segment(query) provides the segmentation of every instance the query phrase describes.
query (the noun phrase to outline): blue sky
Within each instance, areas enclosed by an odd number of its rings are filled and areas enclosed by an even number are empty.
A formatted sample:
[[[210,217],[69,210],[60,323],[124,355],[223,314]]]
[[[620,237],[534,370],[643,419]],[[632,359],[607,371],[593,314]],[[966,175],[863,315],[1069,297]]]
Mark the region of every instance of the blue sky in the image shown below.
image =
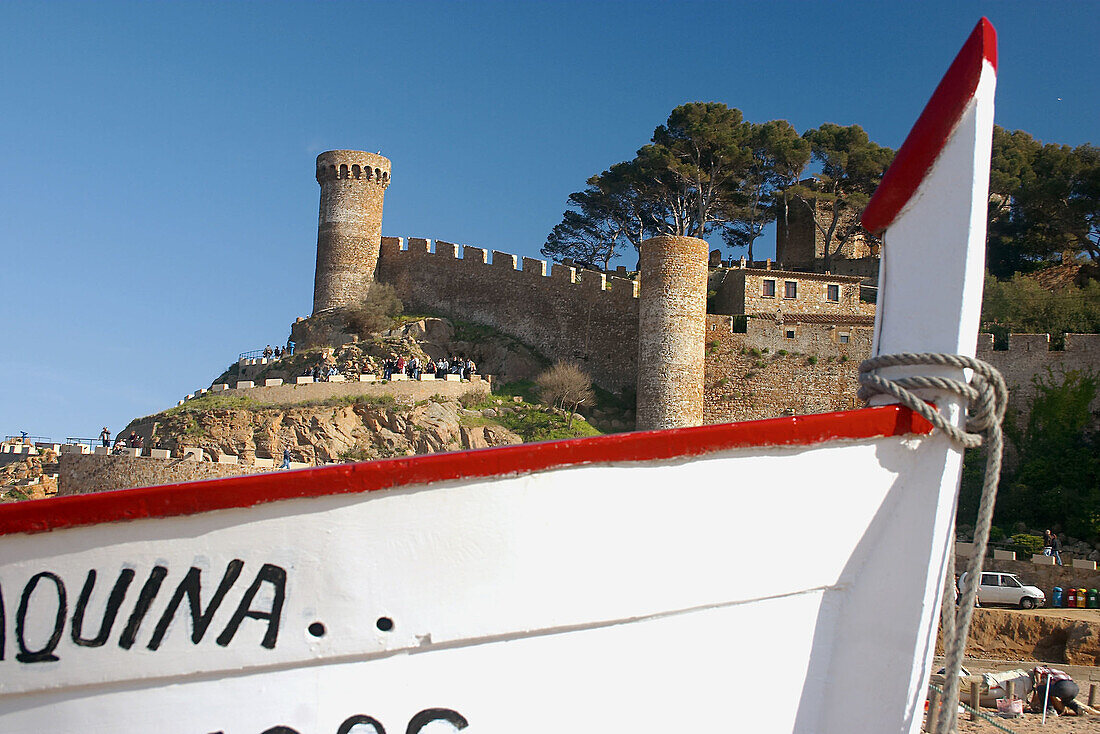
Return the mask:
[[[0,2],[0,231],[3,316],[0,320],[0,433],[87,437],[166,407],[219,374],[242,351],[284,342],[291,322],[311,309],[318,194],[312,163],[319,152],[337,147],[380,151],[394,162],[382,229],[389,235],[430,237],[535,257],[567,201],[588,176],[633,155],[677,104],[696,100],[725,102],[756,122],[783,117],[802,130],[827,122],[861,124],[879,144],[898,146],[947,65],[981,14],[989,16],[1000,35],[997,122],[1053,143],[1100,143],[1099,3],[590,2],[30,3]]]

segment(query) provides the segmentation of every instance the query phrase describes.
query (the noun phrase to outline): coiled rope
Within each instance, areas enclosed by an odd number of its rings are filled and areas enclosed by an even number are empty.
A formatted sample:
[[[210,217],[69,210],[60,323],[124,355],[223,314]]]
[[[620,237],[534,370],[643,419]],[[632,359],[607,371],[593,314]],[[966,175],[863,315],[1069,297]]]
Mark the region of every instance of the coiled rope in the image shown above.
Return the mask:
[[[859,366],[860,398],[866,400],[877,394],[888,394],[923,417],[964,449],[985,445],[986,465],[974,536],[975,553],[969,560],[953,625],[946,624],[945,658],[946,672],[944,703],[938,715],[936,731],[947,734],[955,730],[959,689],[959,675],[982,567],[984,563],[1000,474],[1003,446],[1002,422],[1007,404],[1008,392],[1002,375],[986,362],[965,356],[936,353],[900,353],[870,358]],[[938,390],[962,397],[967,401],[965,430],[952,425],[943,414],[912,391],[923,389]],[[901,366],[937,366],[972,370],[970,383],[943,377],[911,376],[891,379],[874,373],[877,369]]]

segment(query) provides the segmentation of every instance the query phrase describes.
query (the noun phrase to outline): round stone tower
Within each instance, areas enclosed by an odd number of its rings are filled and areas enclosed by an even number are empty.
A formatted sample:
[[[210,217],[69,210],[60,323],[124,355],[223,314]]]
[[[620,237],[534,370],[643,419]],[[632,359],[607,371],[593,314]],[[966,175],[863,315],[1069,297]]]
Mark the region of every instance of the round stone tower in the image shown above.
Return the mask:
[[[366,152],[350,150],[335,150],[321,153],[316,160],[316,177],[321,189],[320,199],[313,313],[356,303],[364,298],[373,279],[379,255],[384,192],[390,181],[391,163],[387,158]]]
[[[640,248],[639,321],[639,348],[636,425],[640,431],[701,425],[703,421],[706,304],[709,244],[704,240],[690,237],[660,236],[642,242]]]

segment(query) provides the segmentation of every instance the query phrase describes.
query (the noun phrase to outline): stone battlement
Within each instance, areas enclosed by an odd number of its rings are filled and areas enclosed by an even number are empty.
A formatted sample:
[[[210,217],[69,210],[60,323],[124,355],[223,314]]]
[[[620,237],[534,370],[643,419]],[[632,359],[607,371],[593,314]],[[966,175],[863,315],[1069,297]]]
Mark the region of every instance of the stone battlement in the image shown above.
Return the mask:
[[[390,181],[391,165],[389,160],[379,155],[370,154],[362,151],[340,150],[325,152],[318,156],[316,164],[316,178],[319,183],[336,180],[361,180],[388,186]]]
[[[409,310],[418,309],[488,325],[525,342],[549,358],[578,361],[598,384],[612,391],[634,386],[637,374],[638,334],[638,292],[637,281],[501,252],[480,248],[439,241],[411,238],[382,237],[376,280],[390,285]]]
[[[1051,334],[1021,334],[1013,333],[1008,335],[1008,350],[994,350],[993,343],[993,335],[989,333],[980,333],[978,341],[977,352],[979,356],[995,352],[1002,353],[1007,352],[1012,353],[1051,352],[1056,355],[1062,355],[1066,353],[1088,353],[1100,358],[1100,334],[1079,334],[1065,333],[1064,338],[1064,349],[1059,351],[1051,350]]]
[[[407,238],[397,237],[381,237],[381,258],[386,258],[391,265],[404,259],[408,267],[431,267],[443,260],[454,261],[462,265],[487,267],[495,277],[508,278],[521,274],[515,282],[528,283],[526,276],[533,275],[563,285],[572,285],[585,292],[602,293],[617,300],[636,299],[638,295],[638,284],[635,280],[531,258],[498,251],[441,241],[434,241],[423,238]]]

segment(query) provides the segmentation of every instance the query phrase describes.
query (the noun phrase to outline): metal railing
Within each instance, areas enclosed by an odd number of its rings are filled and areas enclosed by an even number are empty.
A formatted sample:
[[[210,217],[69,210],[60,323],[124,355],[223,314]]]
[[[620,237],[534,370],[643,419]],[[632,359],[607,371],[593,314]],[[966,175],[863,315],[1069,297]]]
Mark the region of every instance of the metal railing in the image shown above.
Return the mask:
[[[83,444],[92,447],[102,445],[100,438],[93,438],[66,437],[66,443],[71,444]]]
[[[54,441],[48,437],[27,435],[25,438],[28,442],[35,443],[54,443]],[[6,435],[3,440],[5,442],[23,438],[22,434],[18,434],[14,435]]]

